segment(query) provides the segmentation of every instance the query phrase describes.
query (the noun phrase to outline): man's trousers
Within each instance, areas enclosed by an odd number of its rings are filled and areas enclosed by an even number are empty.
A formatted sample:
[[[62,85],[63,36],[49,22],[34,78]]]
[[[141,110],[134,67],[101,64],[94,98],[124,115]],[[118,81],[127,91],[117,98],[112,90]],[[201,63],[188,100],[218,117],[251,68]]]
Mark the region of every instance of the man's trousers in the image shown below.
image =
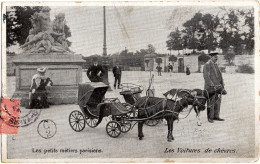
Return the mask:
[[[219,118],[220,110],[221,102],[221,98],[218,97],[222,95],[216,94],[214,96],[213,95],[209,101],[207,101],[207,115],[208,119],[217,119]]]
[[[115,76],[114,87],[116,87],[117,82],[119,87],[120,86],[121,80],[121,75],[117,75]]]

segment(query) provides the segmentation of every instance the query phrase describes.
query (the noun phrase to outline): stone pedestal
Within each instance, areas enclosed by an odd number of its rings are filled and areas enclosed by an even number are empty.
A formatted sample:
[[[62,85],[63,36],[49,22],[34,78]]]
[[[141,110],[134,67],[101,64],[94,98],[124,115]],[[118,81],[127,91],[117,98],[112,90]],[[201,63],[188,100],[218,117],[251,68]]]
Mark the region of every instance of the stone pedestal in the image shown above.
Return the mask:
[[[48,102],[51,104],[68,104],[77,103],[78,84],[82,82],[82,65],[85,61],[83,60],[81,55],[67,54],[56,54],[20,54],[19,58],[13,61],[16,67],[16,90],[13,96],[15,98],[21,98],[21,105],[24,106],[28,103],[29,91],[33,75],[37,73],[37,68],[42,67],[47,67],[46,76],[49,76],[53,82],[53,86],[47,87],[48,97]]]

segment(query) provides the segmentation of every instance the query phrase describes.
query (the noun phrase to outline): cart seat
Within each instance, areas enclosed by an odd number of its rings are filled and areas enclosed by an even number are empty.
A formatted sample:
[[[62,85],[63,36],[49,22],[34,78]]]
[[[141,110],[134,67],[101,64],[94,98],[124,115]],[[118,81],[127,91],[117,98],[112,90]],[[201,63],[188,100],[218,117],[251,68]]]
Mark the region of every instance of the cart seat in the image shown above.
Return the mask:
[[[123,104],[122,106],[122,103],[118,102],[114,102],[110,103],[110,106],[111,114],[116,116],[117,115],[121,115],[131,112],[131,109],[126,108]]]

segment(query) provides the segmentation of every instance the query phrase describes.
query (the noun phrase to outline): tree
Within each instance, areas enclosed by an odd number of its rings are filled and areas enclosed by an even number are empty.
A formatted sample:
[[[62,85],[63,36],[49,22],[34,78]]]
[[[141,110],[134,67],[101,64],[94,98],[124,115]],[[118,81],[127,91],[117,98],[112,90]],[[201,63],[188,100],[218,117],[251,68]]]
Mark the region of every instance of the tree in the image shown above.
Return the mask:
[[[85,69],[89,67],[93,64],[94,58],[96,58],[100,64],[102,60],[102,56],[95,54],[90,56],[84,57],[82,57],[83,60],[87,60],[86,61],[83,66],[84,70]]]
[[[154,46],[152,44],[148,44],[147,47],[149,48],[145,51],[150,54],[152,53],[155,53],[155,49],[156,50]]]
[[[219,34],[221,38],[219,43],[219,47],[223,50],[223,54],[225,55],[228,53],[228,49],[232,46],[234,47],[234,50],[236,54],[241,54],[242,52],[242,47],[243,41],[241,37],[242,36],[239,32],[239,27],[238,23],[239,23],[238,15],[241,13],[237,10],[231,9],[227,10],[224,8],[220,8],[226,13],[221,17],[220,22],[220,26],[223,30],[220,31]]]
[[[173,62],[172,63],[177,61],[177,57],[173,55],[172,55],[169,57],[169,61]]]
[[[162,58],[156,58],[156,62],[159,66],[162,62]]]
[[[6,39],[7,43],[7,47],[8,47],[17,43],[22,44],[24,43],[26,39],[29,34],[29,31],[32,27],[32,25],[30,21],[29,21],[31,16],[36,12],[38,12],[43,8],[40,6],[33,7],[27,6],[13,6],[10,11],[7,12],[7,19],[6,17],[7,27],[6,25],[7,32]]]
[[[255,45],[254,38],[254,10],[252,9],[249,10],[244,12],[245,11],[241,11],[240,13],[243,17],[244,15],[244,26],[248,27],[248,32],[246,32],[242,35],[246,38],[244,40],[245,42],[245,46],[246,44],[245,49],[250,53],[248,54],[253,54],[254,50],[254,43]]]
[[[177,27],[176,30],[170,33],[168,37],[170,39],[166,41],[167,46],[166,44],[167,48],[168,46],[168,50],[178,50],[178,54],[179,54],[179,50],[183,49],[183,44],[182,46],[183,41],[181,37],[181,33],[178,29]]]
[[[199,40],[200,41],[200,45],[198,49],[200,50],[207,49],[209,54],[211,52],[209,51],[215,50],[218,45],[216,37],[217,33],[216,30],[219,25],[219,21],[220,21],[218,16],[214,16],[210,14],[204,14],[201,19],[202,25],[198,32],[200,33],[201,37]]]
[[[135,65],[134,54],[133,52],[129,52],[128,49],[124,49],[126,50],[122,50],[119,55],[121,60],[122,64],[129,66],[133,66]]]
[[[199,12],[195,14],[191,19],[187,21],[183,24],[184,30],[183,29],[184,37],[183,35],[184,43],[184,47],[186,47],[190,49],[194,49],[193,50],[194,53],[195,49],[197,49],[199,45],[199,41],[196,34],[198,30],[202,28],[201,25],[202,16],[204,16]]]
[[[243,41],[240,34],[237,32],[235,32],[232,38],[232,44],[234,48],[235,55],[242,55],[242,47]]]
[[[230,66],[234,64],[233,61],[235,57],[235,54],[233,53],[228,53],[224,55],[224,59],[228,62],[228,66],[229,64]]]
[[[220,38],[219,44],[219,46],[222,50],[224,55],[225,54],[226,54],[228,50],[229,46],[230,47],[232,40],[231,42],[232,38],[232,33],[227,31],[227,29],[222,30],[224,31],[219,32],[219,35],[221,39]]]
[[[17,36],[13,33],[13,27],[14,29],[13,24],[14,18],[13,16],[14,12],[8,11],[6,13],[6,24],[7,22],[6,27],[6,41],[7,45],[6,46],[8,47],[14,44],[15,41]]]
[[[228,10],[230,11],[226,14],[228,15],[227,23],[229,26],[232,33],[234,30],[238,30],[238,20],[239,22],[238,18],[237,14],[239,14],[234,11],[236,10]]]

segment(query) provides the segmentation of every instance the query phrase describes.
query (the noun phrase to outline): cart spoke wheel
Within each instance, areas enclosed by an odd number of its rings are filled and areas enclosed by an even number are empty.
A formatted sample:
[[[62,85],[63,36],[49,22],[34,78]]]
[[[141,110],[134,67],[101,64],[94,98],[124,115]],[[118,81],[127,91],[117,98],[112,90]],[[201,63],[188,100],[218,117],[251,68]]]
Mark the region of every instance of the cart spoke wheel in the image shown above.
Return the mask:
[[[98,119],[94,118],[95,119],[87,118],[86,119],[86,123],[89,127],[94,128],[97,126]]]
[[[121,133],[121,129],[120,131],[121,127],[120,124],[116,121],[111,121],[107,123],[106,127],[106,131],[109,136],[113,138],[117,138]]]
[[[74,131],[78,132],[82,131],[85,127],[85,122],[86,122],[82,113],[78,111],[74,110],[76,111],[71,112],[69,116],[69,123],[71,127]]]
[[[145,120],[145,124],[148,126],[156,126],[159,122],[159,120],[147,120],[146,122]]]
[[[123,133],[127,133],[131,128],[131,122],[129,121],[122,121],[120,125],[121,125],[121,132]]]

